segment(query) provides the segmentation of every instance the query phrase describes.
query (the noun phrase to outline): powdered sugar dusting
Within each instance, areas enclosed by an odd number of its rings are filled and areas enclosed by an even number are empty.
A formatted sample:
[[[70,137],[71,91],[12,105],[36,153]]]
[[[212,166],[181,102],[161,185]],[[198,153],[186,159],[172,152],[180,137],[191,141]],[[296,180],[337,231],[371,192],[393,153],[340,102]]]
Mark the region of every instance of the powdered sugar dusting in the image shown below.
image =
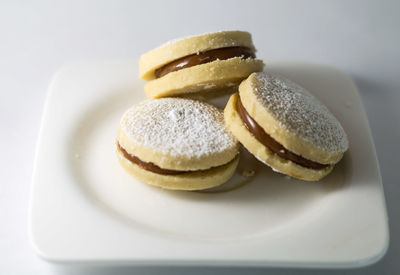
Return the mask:
[[[200,34],[192,35],[187,36],[170,40],[160,45],[158,48],[162,48],[166,47],[170,45],[186,39],[197,37],[205,35],[212,34],[221,33],[225,31],[217,31],[215,32],[209,32]]]
[[[281,123],[281,126],[286,127],[290,132],[323,150],[331,152],[345,152],[348,148],[348,140],[345,131],[337,120],[330,111],[311,94],[302,87],[291,81],[279,75],[264,72],[256,74],[257,80],[253,88],[258,100],[266,106],[274,117]]]
[[[175,98],[163,98],[165,99],[146,100],[134,106],[127,111],[122,118],[121,123],[122,129],[132,140],[135,145],[145,147],[157,152],[173,156],[184,156],[192,158],[199,158],[219,152],[223,152],[231,149],[236,146],[236,140],[230,133],[225,126],[222,111],[209,104],[189,99]]]

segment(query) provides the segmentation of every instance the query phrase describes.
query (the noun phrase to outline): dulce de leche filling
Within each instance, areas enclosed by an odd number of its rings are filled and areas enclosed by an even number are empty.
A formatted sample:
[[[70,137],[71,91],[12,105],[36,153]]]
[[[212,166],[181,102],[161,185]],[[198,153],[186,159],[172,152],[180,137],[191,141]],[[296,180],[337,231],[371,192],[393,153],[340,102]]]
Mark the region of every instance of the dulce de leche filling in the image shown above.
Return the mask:
[[[171,62],[159,68],[154,72],[155,78],[159,78],[168,74],[169,73],[194,66],[211,62],[217,60],[224,60],[236,57],[240,57],[244,59],[256,57],[254,51],[246,47],[241,47],[237,46],[235,47],[228,47],[210,50],[207,51],[186,56]]]
[[[154,164],[155,163],[147,162],[143,161],[137,157],[128,153],[125,149],[120,146],[119,142],[117,142],[117,146],[119,150],[123,155],[124,157],[133,163],[137,165],[143,169],[151,172],[163,175],[178,175],[195,172],[206,171],[210,169],[203,170],[189,171],[184,171],[165,169],[160,167]]]
[[[252,133],[255,138],[274,153],[280,157],[284,159],[289,160],[303,167],[312,169],[319,170],[323,169],[329,166],[328,164],[322,164],[306,159],[301,156],[289,151],[269,135],[265,131],[249,114],[244,107],[239,97],[237,103],[237,107],[238,113],[241,119],[248,130]]]
[[[184,174],[193,171],[182,171],[174,170],[164,169],[150,162],[146,162],[141,160],[137,157],[130,154],[123,148],[122,148],[118,142],[117,141],[117,146],[120,151],[124,156],[127,159],[133,163],[137,165],[143,169],[154,173],[165,175],[175,175]]]

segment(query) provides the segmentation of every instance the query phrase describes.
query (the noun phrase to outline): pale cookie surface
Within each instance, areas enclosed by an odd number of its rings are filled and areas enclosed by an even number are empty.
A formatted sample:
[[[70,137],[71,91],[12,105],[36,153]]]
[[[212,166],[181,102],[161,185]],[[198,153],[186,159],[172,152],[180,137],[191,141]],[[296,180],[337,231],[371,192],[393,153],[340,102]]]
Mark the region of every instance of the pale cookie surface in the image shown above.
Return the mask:
[[[254,155],[258,160],[271,167],[274,171],[282,173],[290,176],[296,178],[309,181],[317,181],[324,177],[332,171],[334,165],[331,165],[321,170],[317,170],[306,168],[288,160],[282,158],[277,155],[255,138],[253,134],[247,129],[240,117],[237,110],[237,102],[239,98],[238,94],[233,94],[229,100],[224,111],[225,121],[228,127],[248,151]]]
[[[348,143],[346,135],[341,125],[326,107],[322,104],[312,95],[302,87],[291,81],[281,76],[268,73],[257,73],[258,85],[254,87],[257,95],[257,99],[272,113],[275,118],[281,122],[282,126],[287,128],[291,132],[318,147],[324,150],[331,151],[345,151],[348,147]]]
[[[250,74],[257,71],[262,71],[264,66],[263,62],[261,60],[248,58],[249,59],[242,59],[237,57],[226,60],[218,60],[208,63],[195,66],[170,73],[161,78],[150,81],[145,84],[145,90],[147,98],[156,98],[201,92],[208,93],[226,88],[237,87],[240,82]]]
[[[206,51],[211,49],[215,49],[227,47],[235,47],[240,46],[249,48],[255,51],[255,48],[252,42],[250,33],[242,31],[221,31],[219,32],[209,33],[182,38],[172,40],[142,55],[139,62],[139,74],[142,79],[146,80],[150,80],[154,79],[154,71],[164,65],[179,58],[193,54]]]
[[[248,79],[242,82],[239,88],[240,93],[240,97],[244,107],[254,120],[272,137],[287,149],[310,160],[325,164],[333,164],[339,161],[344,153],[348,148],[348,140],[345,132],[341,125],[331,112],[311,94],[305,89],[293,82],[279,75],[264,72],[251,74]]]
[[[120,151],[117,152],[119,161],[122,167],[132,176],[143,182],[162,188],[174,190],[202,190],[218,186],[230,179],[235,171],[239,161],[239,156],[226,164],[213,168],[207,170],[191,172],[179,175],[166,175],[154,173],[146,170],[126,159]]]
[[[221,110],[209,104],[189,99],[171,98],[147,100],[132,107],[122,117],[118,134],[118,140],[121,146],[129,153],[146,162],[151,162],[162,168],[176,170],[200,170],[222,165],[234,159],[238,152],[238,143],[225,126]]]

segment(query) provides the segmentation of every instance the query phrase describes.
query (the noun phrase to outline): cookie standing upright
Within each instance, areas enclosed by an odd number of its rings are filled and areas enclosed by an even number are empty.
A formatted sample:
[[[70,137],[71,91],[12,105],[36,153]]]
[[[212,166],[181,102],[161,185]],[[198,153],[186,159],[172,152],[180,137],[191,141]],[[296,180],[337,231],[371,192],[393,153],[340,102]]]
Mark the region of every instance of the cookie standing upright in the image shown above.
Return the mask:
[[[253,44],[251,36],[248,32],[238,31],[223,31],[179,39],[168,42],[142,55],[139,64],[139,74],[142,79],[148,81],[145,86],[145,91],[148,98],[156,98],[174,96],[184,94],[200,92],[208,92],[218,90],[225,88],[232,88],[236,86],[249,75],[254,72],[262,71],[264,65],[262,61],[255,58],[255,48]]]
[[[128,173],[146,183],[168,189],[185,190],[199,190],[214,187],[224,183],[233,175],[239,160],[237,141],[225,126],[222,111],[212,105],[202,102],[189,99],[172,98],[147,100],[133,106],[122,117],[118,131],[117,150],[120,163]]]
[[[315,181],[321,179],[331,172],[335,164],[340,161],[344,153],[348,148],[348,140],[345,132],[341,125],[329,110],[304,88],[281,76],[264,72],[251,74],[248,78],[239,85],[239,93],[232,95],[224,111],[225,120],[229,129],[248,150],[261,161],[270,166],[276,171],[297,178],[310,181]]]

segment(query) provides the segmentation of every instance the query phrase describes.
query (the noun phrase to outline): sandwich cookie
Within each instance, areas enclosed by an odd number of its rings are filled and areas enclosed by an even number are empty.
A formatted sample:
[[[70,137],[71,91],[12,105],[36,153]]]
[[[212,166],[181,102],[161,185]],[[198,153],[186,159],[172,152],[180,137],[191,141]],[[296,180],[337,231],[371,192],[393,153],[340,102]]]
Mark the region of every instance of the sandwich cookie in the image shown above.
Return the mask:
[[[348,148],[348,140],[345,132],[341,125],[329,110],[304,88],[281,76],[264,72],[251,74],[248,78],[239,85],[239,93],[232,95],[224,111],[225,120],[228,127],[239,141],[258,159],[271,167],[275,171],[300,179],[310,181],[319,180],[331,172],[335,164],[340,161],[344,153]]]
[[[211,33],[179,39],[168,42],[142,55],[139,64],[140,77],[144,80],[148,81],[144,88],[148,98],[157,98],[174,96],[183,94],[194,93],[201,91],[213,91],[220,90],[224,88],[232,88],[237,87],[241,80],[247,77],[253,72],[257,72],[262,71],[264,65],[262,61],[255,58],[255,48],[252,42],[251,36],[248,32],[236,31],[223,31],[221,32]]]
[[[183,190],[198,190],[210,188],[223,184],[233,175],[239,160],[237,141],[224,124],[223,112],[210,104],[189,99],[173,98],[146,100],[130,108],[123,116],[119,124],[117,143],[117,152],[120,163],[125,170],[134,177],[146,183],[168,189]]]

